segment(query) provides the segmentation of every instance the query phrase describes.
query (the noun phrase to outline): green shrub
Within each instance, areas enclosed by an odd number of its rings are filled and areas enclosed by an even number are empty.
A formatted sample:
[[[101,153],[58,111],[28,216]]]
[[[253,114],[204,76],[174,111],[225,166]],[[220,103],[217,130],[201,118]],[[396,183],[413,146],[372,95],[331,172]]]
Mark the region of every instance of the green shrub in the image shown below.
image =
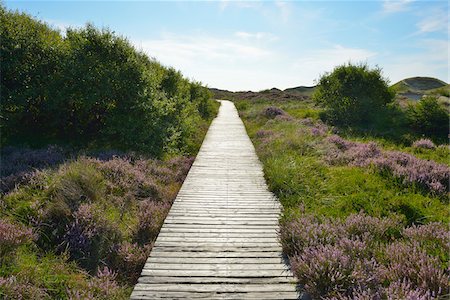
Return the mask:
[[[54,78],[61,71],[64,48],[63,39],[58,31],[52,29],[42,22],[34,20],[26,14],[7,11],[0,3],[0,33],[1,81],[0,124],[2,143],[18,136],[35,139],[37,134],[48,130],[49,110],[49,101],[53,96],[51,92],[58,89],[58,85]]]
[[[385,106],[393,100],[394,94],[389,88],[387,80],[382,77],[380,68],[370,69],[367,65],[363,64],[357,65],[348,64],[336,67],[331,73],[326,74],[320,78],[318,85],[313,94],[313,100],[325,108],[325,114],[328,121],[335,124],[354,125],[370,124]]]
[[[161,156],[164,150],[177,153],[185,151],[185,145],[192,136],[199,123],[212,117],[214,110],[211,104],[209,91],[199,83],[189,81],[173,68],[167,68],[134,48],[129,41],[107,29],[100,30],[89,24],[84,28],[67,30],[65,37],[45,24],[27,15],[8,11],[0,6],[2,74],[1,79],[2,100],[0,104],[0,120],[3,144],[16,144],[26,142],[32,146],[49,143],[72,144],[83,147],[98,147],[140,151],[155,156]]]
[[[428,96],[421,99],[418,103],[414,105],[410,105],[407,110],[407,115],[411,126],[422,133],[441,137],[445,138],[448,133],[449,125],[449,115],[446,109],[440,105],[437,98],[432,96]]]

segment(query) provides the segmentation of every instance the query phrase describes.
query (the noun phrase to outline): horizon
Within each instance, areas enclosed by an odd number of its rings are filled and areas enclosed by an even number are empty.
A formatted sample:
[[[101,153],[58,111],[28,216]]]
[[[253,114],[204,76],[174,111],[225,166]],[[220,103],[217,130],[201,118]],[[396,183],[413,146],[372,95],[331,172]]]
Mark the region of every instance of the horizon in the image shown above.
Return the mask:
[[[125,37],[138,49],[165,65],[181,71],[185,77],[199,81],[211,88],[233,91],[259,91],[274,88],[283,89],[301,86],[314,86],[321,75],[344,63],[366,63],[371,67],[379,66],[392,84],[409,77],[434,77],[449,84],[449,6],[447,1],[423,1],[401,0],[397,1],[298,1],[251,1],[159,2],[81,1],[77,2],[67,1],[3,1],[5,8],[27,13],[63,32],[70,27],[81,27],[89,22],[100,28],[108,28]]]

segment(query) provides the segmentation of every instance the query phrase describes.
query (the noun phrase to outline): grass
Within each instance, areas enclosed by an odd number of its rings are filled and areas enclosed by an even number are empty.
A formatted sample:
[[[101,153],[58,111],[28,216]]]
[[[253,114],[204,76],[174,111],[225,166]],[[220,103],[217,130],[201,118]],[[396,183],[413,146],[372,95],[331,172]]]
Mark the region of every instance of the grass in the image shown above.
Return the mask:
[[[443,274],[448,265],[448,250],[444,244],[434,241],[426,246],[418,246],[409,239],[410,232],[422,237],[422,241],[433,238],[422,233],[428,230],[435,233],[445,231],[449,220],[448,198],[423,189],[420,185],[405,183],[388,172],[382,172],[372,167],[363,168],[346,164],[327,164],[331,149],[326,137],[334,130],[349,140],[364,142],[376,141],[383,150],[396,150],[410,153],[419,158],[434,160],[448,165],[449,150],[447,145],[431,149],[416,149],[407,144],[396,143],[395,139],[385,138],[381,135],[363,134],[358,130],[325,127],[327,132],[313,134],[314,128],[324,128],[319,119],[321,109],[309,101],[297,102],[282,102],[266,101],[250,102],[237,99],[236,105],[264,168],[264,173],[270,189],[276,194],[284,208],[282,219],[281,240],[286,253],[291,259],[294,272],[308,293],[318,298],[328,299],[337,296],[352,299],[360,292],[364,292],[370,298],[384,298],[391,295],[400,298],[406,297],[407,293],[422,295],[429,293],[446,293],[448,288]],[[356,264],[366,264],[368,259],[374,260],[385,269],[393,268],[395,258],[388,253],[394,248],[411,253],[426,253],[421,258],[405,255],[405,260],[400,263],[408,274],[392,269],[392,274],[404,274],[399,277],[377,277],[375,268],[367,274],[356,270],[344,263],[348,258]],[[429,261],[439,281],[429,285],[423,285],[414,279],[423,267],[416,265],[423,260]],[[268,119],[264,112],[267,106],[275,106],[285,111],[290,117]],[[386,234],[392,229],[381,229],[381,235],[372,236],[370,227],[386,224],[395,224],[395,234],[388,238]],[[346,240],[352,243],[363,243],[364,255],[347,251]],[[353,222],[365,234],[354,236],[346,226]],[[312,232],[325,232],[330,229],[324,241]],[[335,275],[345,279],[340,283],[335,281],[333,270],[340,273]],[[401,281],[405,277],[409,285],[400,288]],[[334,267],[332,257],[341,257]],[[370,278],[375,278],[378,282],[363,283]],[[353,278],[353,273],[360,272],[360,278]],[[444,242],[448,232],[442,234]],[[332,237],[337,229],[336,240]],[[331,226],[327,230],[322,226]],[[430,275],[423,274],[423,279]]]

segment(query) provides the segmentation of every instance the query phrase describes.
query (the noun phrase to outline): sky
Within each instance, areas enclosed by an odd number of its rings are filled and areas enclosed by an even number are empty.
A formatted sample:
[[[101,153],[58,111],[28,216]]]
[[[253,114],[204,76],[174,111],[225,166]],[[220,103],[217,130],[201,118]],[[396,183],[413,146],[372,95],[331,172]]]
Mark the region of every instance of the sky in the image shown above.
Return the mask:
[[[2,1],[7,8],[26,12],[58,29],[63,33],[67,27],[82,27],[88,22],[100,27],[108,28],[125,37],[140,50],[164,64],[179,70],[188,78],[199,81],[211,87],[235,91],[242,90],[256,91],[274,87],[282,89],[298,86],[312,86],[324,73],[332,71],[334,67],[346,63],[366,63],[372,67],[380,67],[392,84],[407,77],[420,76],[436,77],[448,83],[450,79],[449,1],[417,1],[411,0],[385,1],[184,1]]]

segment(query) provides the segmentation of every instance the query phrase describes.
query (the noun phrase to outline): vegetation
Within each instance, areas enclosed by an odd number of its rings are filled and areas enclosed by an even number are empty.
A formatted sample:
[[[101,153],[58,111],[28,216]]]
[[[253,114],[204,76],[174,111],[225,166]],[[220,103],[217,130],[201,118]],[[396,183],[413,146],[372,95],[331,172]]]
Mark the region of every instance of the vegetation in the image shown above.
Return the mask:
[[[0,189],[0,299],[126,299],[137,279],[168,211],[200,146],[210,122],[217,112],[219,104],[211,100],[209,90],[197,82],[191,82],[174,69],[165,67],[138,51],[124,38],[107,29],[100,30],[88,24],[85,28],[68,30],[64,35],[28,15],[9,11],[0,5],[0,29],[1,82],[2,100],[0,104],[1,147]]]
[[[355,65],[349,64],[336,67],[332,72],[321,77],[312,97],[316,102],[324,107],[324,112],[328,121],[335,124],[353,125],[357,124],[359,125],[370,124],[394,98],[394,92],[389,88],[387,80],[382,77],[380,68],[370,70],[367,65]]]
[[[411,104],[407,109],[408,119],[412,127],[421,133],[433,136],[444,136],[448,134],[449,124],[449,120],[448,111],[443,107],[439,103],[436,97],[428,96],[423,98],[415,104]]]
[[[195,129],[204,119],[208,119],[212,113],[209,91],[198,83],[189,81],[172,68],[166,68],[137,50],[124,38],[107,29],[98,30],[90,24],[81,29],[69,29],[64,37],[57,31],[25,14],[8,11],[0,6],[2,73],[1,81],[2,99],[0,107],[0,116],[3,144],[16,144],[25,142],[31,146],[44,145],[48,143],[71,144],[82,147],[99,147],[141,151],[158,157],[164,152],[188,152],[192,146],[188,141],[195,135]]]
[[[259,101],[235,100],[237,107],[264,166],[264,172],[270,188],[277,196],[284,207],[280,237],[284,251],[290,259],[292,268],[300,283],[313,298],[332,299],[354,299],[359,297],[371,299],[402,299],[415,298],[434,299],[449,293],[448,274],[445,270],[449,267],[448,222],[449,215],[448,208],[449,177],[448,156],[450,152],[447,145],[435,145],[430,139],[418,138],[422,135],[408,128],[410,143],[397,143],[395,139],[383,136],[379,130],[376,135],[368,131],[362,131],[358,126],[332,127],[324,124],[320,119],[322,108],[310,100],[300,101]],[[391,136],[402,136],[403,132]]]

